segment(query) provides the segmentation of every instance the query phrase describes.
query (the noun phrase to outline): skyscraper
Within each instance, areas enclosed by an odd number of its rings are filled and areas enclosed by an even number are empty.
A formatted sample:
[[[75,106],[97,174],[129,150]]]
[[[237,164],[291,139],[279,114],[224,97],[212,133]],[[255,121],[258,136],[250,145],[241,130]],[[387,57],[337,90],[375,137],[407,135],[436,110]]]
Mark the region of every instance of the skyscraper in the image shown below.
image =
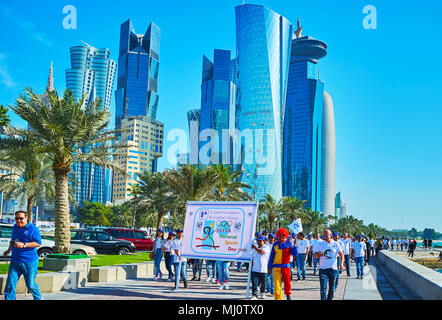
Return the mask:
[[[136,34],[130,19],[121,25],[120,34],[120,43],[118,65],[118,77],[116,95],[116,116],[115,121],[117,129],[119,127],[123,118],[131,116],[149,116],[152,120],[156,120],[157,110],[159,98],[158,91],[159,58],[160,56],[160,28],[153,23],[150,24],[145,34],[141,35]]]
[[[283,195],[290,196],[306,201],[305,206],[328,215],[334,216],[335,152],[335,134],[333,106],[330,96],[324,90],[324,84],[320,79],[318,60],[327,55],[327,45],[323,42],[310,37],[301,35],[301,27],[298,19],[298,27],[292,41],[287,97],[287,104],[284,121],[283,158]]]
[[[200,127],[200,133],[208,129],[212,129],[213,136],[208,137],[207,142],[204,141],[200,142],[200,146],[211,144],[207,155],[208,159],[200,159],[200,162],[207,164],[231,163],[231,140],[228,133],[235,128],[234,118],[235,108],[235,93],[236,87],[234,81],[234,76],[235,60],[231,60],[231,51],[225,50],[215,49],[213,62],[204,55],[203,60],[201,94]],[[207,137],[203,136],[204,140]],[[203,157],[207,156],[204,153]]]
[[[90,104],[96,97],[100,98],[103,108],[110,110],[110,106],[114,80],[116,71],[116,63],[110,57],[110,50],[106,48],[96,48],[84,43],[84,46],[76,46],[70,48],[70,52],[71,68],[65,71],[66,77],[66,87],[73,92],[74,98],[77,100],[85,96],[85,104]],[[105,204],[107,195],[106,184],[106,170],[93,164],[84,162],[74,164],[73,169],[77,184],[75,187],[75,198],[78,205],[82,206],[85,201],[101,202]],[[82,151],[85,152],[92,146],[85,146]]]
[[[164,132],[164,125],[160,122],[151,120],[149,116],[130,116],[132,117],[123,118],[121,124],[122,133],[121,134],[121,140],[129,145],[130,147],[119,152],[119,156],[115,159],[120,166],[125,171],[126,175],[118,172],[114,172],[113,179],[113,204],[119,204],[133,198],[130,191],[133,185],[138,184],[138,175],[144,171],[155,172],[158,158],[162,156],[162,151]]]
[[[291,41],[293,33],[293,26],[286,18],[265,7],[258,5],[246,4],[236,7],[236,36],[238,81],[237,106],[237,125],[240,136],[236,136],[236,143],[238,147],[243,171],[242,182],[249,184],[251,188],[251,195],[259,200],[270,194],[277,200],[282,197],[282,148],[282,125],[285,112],[288,74],[290,58]]]

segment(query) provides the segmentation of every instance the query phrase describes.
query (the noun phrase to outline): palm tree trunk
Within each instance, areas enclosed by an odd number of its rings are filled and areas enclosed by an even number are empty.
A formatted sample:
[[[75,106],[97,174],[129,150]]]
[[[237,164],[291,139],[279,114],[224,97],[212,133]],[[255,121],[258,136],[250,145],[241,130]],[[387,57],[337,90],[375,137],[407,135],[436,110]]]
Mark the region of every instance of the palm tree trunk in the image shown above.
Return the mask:
[[[164,212],[160,212],[158,213],[157,224],[156,229],[158,230],[161,226],[162,225],[162,221],[163,217],[165,214]]]
[[[27,198],[27,208],[28,222],[29,220],[32,224],[33,214],[32,210],[33,206],[33,203],[34,197],[32,196]]]
[[[68,172],[62,171],[54,170],[55,180],[56,180],[55,197],[55,253],[70,253],[71,250],[70,245],[70,210],[68,196]]]

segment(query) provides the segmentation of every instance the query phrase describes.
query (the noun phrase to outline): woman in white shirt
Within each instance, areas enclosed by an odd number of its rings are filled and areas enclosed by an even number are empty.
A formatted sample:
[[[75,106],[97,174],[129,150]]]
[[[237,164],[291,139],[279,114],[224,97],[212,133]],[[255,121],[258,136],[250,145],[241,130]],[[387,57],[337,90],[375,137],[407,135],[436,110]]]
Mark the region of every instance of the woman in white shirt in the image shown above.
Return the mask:
[[[160,269],[160,265],[162,260],[163,254],[162,248],[163,248],[164,237],[164,233],[162,229],[159,229],[156,234],[154,245],[154,261],[155,271],[153,280],[155,281],[161,279],[163,275],[163,274]]]
[[[165,260],[165,262],[166,268],[169,274],[167,282],[168,281],[172,281],[174,274],[172,270],[173,251],[172,249],[173,239],[175,238],[175,234],[174,232],[170,232],[167,239],[165,240],[164,241],[163,245],[163,249]]]

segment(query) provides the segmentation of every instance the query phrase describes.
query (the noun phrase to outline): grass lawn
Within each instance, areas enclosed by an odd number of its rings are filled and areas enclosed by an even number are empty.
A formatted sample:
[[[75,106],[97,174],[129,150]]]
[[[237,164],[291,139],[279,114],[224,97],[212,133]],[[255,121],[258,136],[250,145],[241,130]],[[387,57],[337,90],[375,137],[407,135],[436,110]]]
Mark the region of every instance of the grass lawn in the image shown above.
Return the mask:
[[[96,267],[116,265],[136,263],[151,261],[149,252],[141,252],[139,253],[133,253],[125,255],[99,255],[91,257],[91,267]],[[9,264],[0,264],[0,274],[7,274],[8,272]],[[43,260],[39,260],[38,272],[39,274],[43,273],[52,272],[43,270]]]

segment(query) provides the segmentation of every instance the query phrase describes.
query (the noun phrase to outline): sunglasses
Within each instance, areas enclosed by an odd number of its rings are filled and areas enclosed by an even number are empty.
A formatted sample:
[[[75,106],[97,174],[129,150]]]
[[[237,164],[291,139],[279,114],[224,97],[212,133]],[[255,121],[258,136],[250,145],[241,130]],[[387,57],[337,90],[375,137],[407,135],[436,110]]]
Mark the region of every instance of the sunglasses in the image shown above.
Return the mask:
[[[19,220],[22,221],[26,218],[24,217],[16,217],[15,220]]]

